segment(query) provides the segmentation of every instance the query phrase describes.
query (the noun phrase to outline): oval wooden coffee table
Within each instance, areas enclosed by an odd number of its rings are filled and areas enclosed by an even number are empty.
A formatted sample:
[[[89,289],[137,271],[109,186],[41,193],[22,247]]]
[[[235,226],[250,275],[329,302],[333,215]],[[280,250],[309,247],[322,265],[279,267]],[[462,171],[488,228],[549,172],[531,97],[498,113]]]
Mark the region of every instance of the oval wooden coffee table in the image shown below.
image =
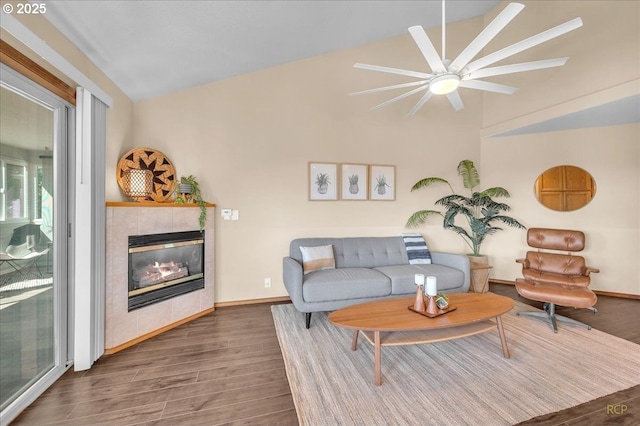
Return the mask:
[[[381,346],[387,346],[431,343],[466,337],[492,330],[497,325],[504,357],[509,358],[509,352],[501,319],[501,315],[511,310],[514,305],[513,299],[493,294],[454,293],[449,295],[449,305],[457,309],[434,318],[430,318],[411,311],[408,307],[413,305],[415,297],[393,298],[350,306],[331,313],[328,318],[334,325],[355,330],[352,342],[352,350],[357,350],[358,335],[360,331],[370,343],[374,345],[375,361],[375,384],[379,386],[382,382],[381,373]]]

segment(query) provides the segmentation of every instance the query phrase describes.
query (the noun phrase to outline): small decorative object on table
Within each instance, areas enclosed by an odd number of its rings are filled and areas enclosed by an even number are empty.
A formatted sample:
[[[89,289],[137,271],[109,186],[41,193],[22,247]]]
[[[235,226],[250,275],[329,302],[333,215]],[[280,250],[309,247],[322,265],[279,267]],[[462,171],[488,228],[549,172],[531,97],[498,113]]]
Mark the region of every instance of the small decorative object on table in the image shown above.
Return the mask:
[[[428,276],[426,279],[426,283],[425,292],[428,299],[426,312],[429,314],[434,315],[438,313],[438,309],[435,302],[435,297],[437,293],[436,277],[432,276]]]
[[[450,307],[448,303],[448,297],[443,293],[438,293],[436,277],[432,276],[426,276],[425,295],[421,297],[416,294],[416,301],[413,306],[409,306],[409,309],[422,315],[432,318],[439,316],[457,309],[454,307]],[[420,293],[420,282],[425,282],[425,277],[421,274],[415,274],[415,281],[418,288],[418,293]],[[419,309],[419,301],[421,301],[423,309]],[[425,307],[424,296],[428,299]]]
[[[446,309],[449,305],[448,298],[444,293],[440,292],[439,292],[436,297],[436,304],[439,309]]]
[[[422,274],[415,274],[414,278],[416,286],[417,286],[416,299],[414,303],[413,310],[420,312],[425,311],[426,307],[425,302],[423,291],[423,287],[425,282],[425,276]]]

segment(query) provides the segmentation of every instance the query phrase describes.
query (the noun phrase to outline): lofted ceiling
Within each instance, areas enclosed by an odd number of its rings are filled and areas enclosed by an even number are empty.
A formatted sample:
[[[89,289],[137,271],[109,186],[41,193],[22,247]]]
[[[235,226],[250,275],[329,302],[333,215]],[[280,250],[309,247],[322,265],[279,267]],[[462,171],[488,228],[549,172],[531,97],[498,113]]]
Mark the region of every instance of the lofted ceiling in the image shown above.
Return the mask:
[[[47,12],[44,16],[135,102],[192,87],[339,50],[353,47],[407,34],[408,26],[419,25],[429,28],[442,26],[442,1],[366,0],[290,0],[282,1],[270,0],[234,1],[212,0],[162,0],[136,1],[114,0],[68,1],[46,1]],[[500,136],[640,122],[640,95],[496,135]],[[447,0],[446,17],[448,23],[484,15],[502,2],[491,0]]]
[[[559,117],[547,120],[495,135],[496,136],[507,136],[546,132],[597,127],[603,126],[620,125],[635,123],[640,123],[640,95],[633,95],[614,101],[589,108]]]
[[[321,1],[306,0],[288,1],[174,1],[170,0],[158,1],[56,1],[47,2],[46,18],[72,42],[134,101],[140,100],[310,57],[407,34],[408,26],[419,25],[428,28],[442,26],[442,4],[440,0],[416,1],[393,0]],[[449,0],[446,4],[447,23],[483,15],[501,3],[493,0]]]

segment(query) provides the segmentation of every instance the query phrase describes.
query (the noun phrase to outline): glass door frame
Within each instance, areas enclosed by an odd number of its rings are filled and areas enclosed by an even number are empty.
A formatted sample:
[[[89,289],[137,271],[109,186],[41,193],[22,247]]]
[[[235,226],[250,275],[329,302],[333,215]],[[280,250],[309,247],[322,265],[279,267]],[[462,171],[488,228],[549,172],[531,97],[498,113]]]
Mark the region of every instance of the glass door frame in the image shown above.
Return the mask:
[[[68,231],[71,218],[74,197],[72,172],[74,161],[73,142],[75,138],[75,107],[4,64],[0,64],[0,84],[5,88],[13,91],[52,110],[54,114],[53,170],[54,192],[54,234],[52,263],[53,267],[54,335],[54,366],[30,387],[7,406],[0,414],[0,423],[7,424],[57,380],[72,365],[73,347],[73,334],[70,330],[72,319],[71,299],[73,286],[72,259],[72,246]]]

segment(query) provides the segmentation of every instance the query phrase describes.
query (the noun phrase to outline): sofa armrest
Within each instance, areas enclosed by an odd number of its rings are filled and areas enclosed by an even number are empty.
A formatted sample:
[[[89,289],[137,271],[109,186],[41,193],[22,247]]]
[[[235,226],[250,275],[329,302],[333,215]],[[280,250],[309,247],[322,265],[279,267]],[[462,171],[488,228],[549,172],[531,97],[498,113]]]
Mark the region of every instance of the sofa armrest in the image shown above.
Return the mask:
[[[528,259],[522,258],[520,259],[516,259],[516,262],[521,264],[523,265],[523,269],[529,269],[529,263]]]
[[[441,252],[435,252],[431,252],[432,263],[446,266],[463,271],[464,275],[464,283],[461,292],[467,292],[470,286],[470,262],[468,256],[460,254]]]
[[[302,292],[303,274],[303,269],[301,263],[290,257],[283,257],[283,281],[292,302],[297,309],[301,311],[301,309],[304,304]]]

